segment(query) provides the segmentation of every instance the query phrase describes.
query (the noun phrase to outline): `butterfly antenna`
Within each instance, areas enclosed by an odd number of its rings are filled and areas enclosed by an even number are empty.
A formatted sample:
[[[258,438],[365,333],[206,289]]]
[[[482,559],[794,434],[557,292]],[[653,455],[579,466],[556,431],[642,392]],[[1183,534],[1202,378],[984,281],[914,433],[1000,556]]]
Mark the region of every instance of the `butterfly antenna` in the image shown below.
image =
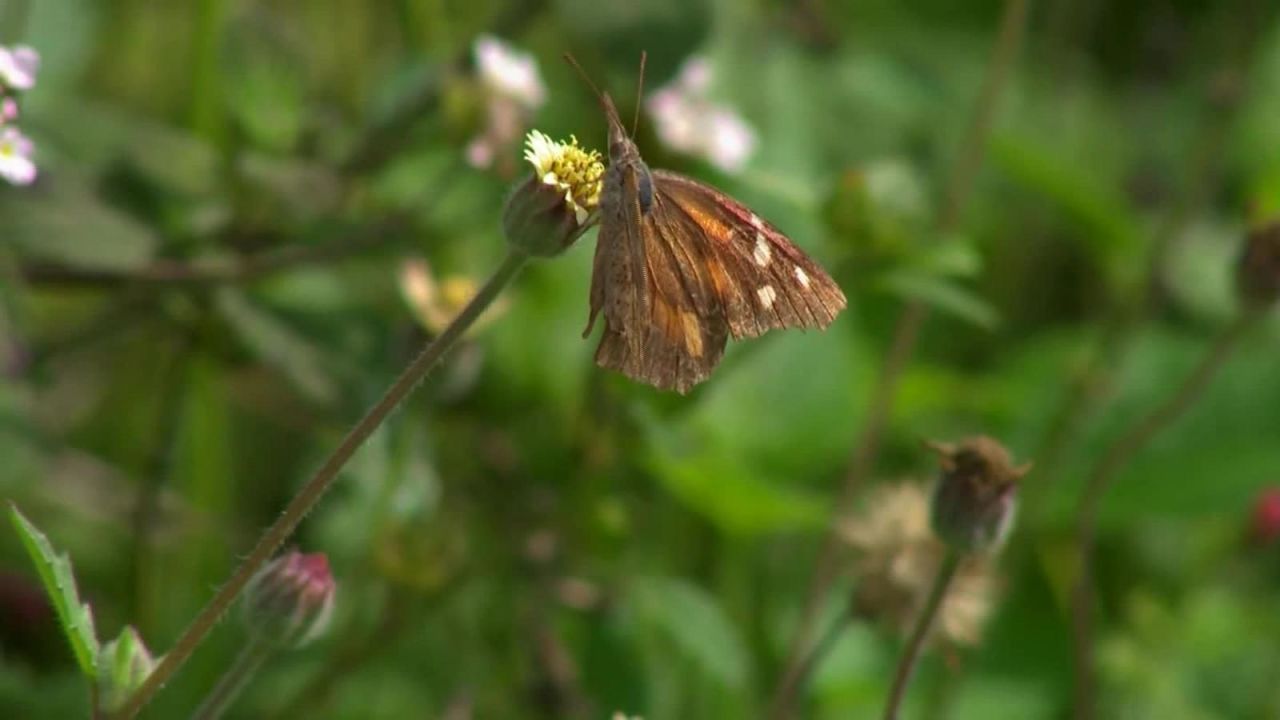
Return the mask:
[[[563,58],[576,70],[579,75],[599,99],[603,99],[603,94],[593,82],[585,71],[571,54],[567,52],[563,54]]]
[[[644,75],[647,57],[647,51],[642,51],[640,60],[639,75],[637,85],[637,91],[634,118],[633,119],[632,138],[636,137],[642,102],[642,98]]]

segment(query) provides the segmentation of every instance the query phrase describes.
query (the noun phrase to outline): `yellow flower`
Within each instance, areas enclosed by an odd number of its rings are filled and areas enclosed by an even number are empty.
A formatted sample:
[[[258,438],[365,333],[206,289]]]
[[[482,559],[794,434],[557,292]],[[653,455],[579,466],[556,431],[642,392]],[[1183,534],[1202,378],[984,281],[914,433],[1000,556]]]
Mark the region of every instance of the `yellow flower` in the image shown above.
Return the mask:
[[[945,552],[945,545],[931,532],[929,491],[922,485],[912,481],[878,487],[872,491],[859,515],[845,519],[840,526],[841,537],[855,550],[854,571],[856,586],[853,608],[859,615],[877,619],[905,635],[918,617]],[[940,609],[936,626],[939,639],[952,645],[975,645],[980,639],[982,628],[990,613],[996,586],[991,560],[987,556],[973,555],[963,561]]]
[[[421,259],[406,259],[401,264],[398,275],[399,287],[404,300],[421,325],[434,334],[439,334],[447,327],[476,294],[478,286],[475,280],[467,276],[455,275],[437,279],[428,263]],[[506,299],[500,298],[481,313],[467,333],[472,334],[491,322],[506,310]]]
[[[573,210],[579,226],[585,223],[599,203],[603,177],[605,169],[599,152],[585,150],[579,146],[576,137],[571,137],[568,143],[557,142],[538,130],[533,130],[527,135],[524,157],[533,165],[537,178],[544,184],[552,186],[563,192],[566,201]]]

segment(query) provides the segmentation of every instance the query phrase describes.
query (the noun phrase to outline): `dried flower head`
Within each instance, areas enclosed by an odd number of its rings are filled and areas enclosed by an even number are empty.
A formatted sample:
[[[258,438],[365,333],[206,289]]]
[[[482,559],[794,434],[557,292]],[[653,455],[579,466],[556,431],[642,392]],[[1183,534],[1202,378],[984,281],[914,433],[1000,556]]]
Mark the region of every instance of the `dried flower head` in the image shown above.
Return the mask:
[[[941,539],[961,553],[980,552],[997,549],[1006,537],[1015,516],[1018,481],[1030,470],[1030,464],[1014,468],[1009,452],[996,441],[986,436],[975,436],[956,444],[928,442],[927,446],[939,454],[941,471],[934,493],[931,513],[933,529]]]
[[[1280,218],[1269,223],[1253,229],[1247,234],[1245,247],[1237,267],[1236,281],[1237,293],[1246,306],[1253,308],[1265,308],[1280,299]]]
[[[840,536],[855,552],[854,565],[856,584],[852,606],[856,615],[877,620],[906,635],[921,611],[947,548],[930,530],[928,491],[916,481],[878,486],[871,492],[861,513],[840,522]],[[978,642],[992,603],[996,585],[990,560],[982,555],[964,559],[939,611],[936,636],[939,641],[954,645],[973,645]]]
[[[604,168],[600,153],[580,148],[575,137],[567,143],[556,142],[536,129],[527,136],[525,157],[533,167],[533,175],[513,192],[504,210],[504,229],[510,242],[534,256],[551,256],[563,251],[588,228],[593,212],[599,204]]]
[[[244,617],[250,629],[260,641],[283,647],[300,647],[314,640],[327,630],[334,606],[336,585],[324,553],[304,554],[297,551],[289,551],[268,563],[251,579],[244,591]]]

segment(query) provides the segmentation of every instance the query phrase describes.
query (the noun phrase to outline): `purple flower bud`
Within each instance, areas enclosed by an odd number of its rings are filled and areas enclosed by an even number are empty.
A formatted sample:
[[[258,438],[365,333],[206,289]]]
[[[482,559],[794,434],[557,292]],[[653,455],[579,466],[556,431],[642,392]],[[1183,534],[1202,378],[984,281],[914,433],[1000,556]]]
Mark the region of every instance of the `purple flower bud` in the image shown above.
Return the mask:
[[[267,564],[250,581],[244,592],[245,619],[251,631],[261,640],[280,647],[301,647],[323,634],[329,625],[335,600],[336,584],[329,567],[327,557],[324,553],[304,554],[297,551],[289,551]]]
[[[998,548],[1008,534],[1015,514],[1018,481],[1030,470],[1030,464],[1014,467],[1008,451],[996,441],[986,436],[976,436],[954,445],[932,442],[927,444],[940,455],[941,472],[932,498],[931,521],[935,534],[955,550],[964,553],[979,552]]]
[[[11,123],[18,118],[19,112],[17,101],[9,97],[4,97],[0,102],[0,125]]]

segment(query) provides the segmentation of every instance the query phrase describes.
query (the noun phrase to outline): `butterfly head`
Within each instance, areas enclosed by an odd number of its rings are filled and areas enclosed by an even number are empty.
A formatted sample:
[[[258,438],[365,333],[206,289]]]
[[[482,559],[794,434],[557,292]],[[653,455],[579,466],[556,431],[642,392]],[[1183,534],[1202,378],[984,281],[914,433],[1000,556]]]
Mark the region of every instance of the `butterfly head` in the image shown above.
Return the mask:
[[[609,127],[608,136],[608,143],[610,163],[614,164],[631,160],[639,160],[639,153],[635,144],[622,123],[616,108],[610,96],[606,93],[601,95],[601,103],[604,110]]]

